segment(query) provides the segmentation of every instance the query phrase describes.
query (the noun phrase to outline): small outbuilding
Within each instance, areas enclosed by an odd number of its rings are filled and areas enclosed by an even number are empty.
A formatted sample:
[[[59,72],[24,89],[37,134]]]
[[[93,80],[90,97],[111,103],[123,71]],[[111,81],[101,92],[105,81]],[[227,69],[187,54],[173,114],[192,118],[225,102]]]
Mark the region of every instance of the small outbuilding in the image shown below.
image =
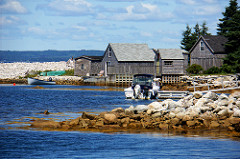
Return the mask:
[[[190,54],[190,64],[196,64],[201,65],[204,70],[206,70],[214,66],[217,67],[221,67],[223,63],[223,59],[227,54],[225,51],[225,45],[228,40],[227,39],[227,38],[221,35],[203,35],[205,36],[201,36],[191,49],[189,52]]]
[[[180,76],[184,75],[186,73],[186,69],[188,64],[187,58],[185,58],[186,51],[179,49],[157,49],[156,51],[155,49],[156,56],[155,61],[156,59],[156,76],[161,78],[162,79],[162,83],[176,83],[180,81]]]
[[[103,56],[84,56],[86,55],[82,56],[77,58],[75,58],[75,62],[74,75],[77,76],[99,76],[101,71],[101,63]]]

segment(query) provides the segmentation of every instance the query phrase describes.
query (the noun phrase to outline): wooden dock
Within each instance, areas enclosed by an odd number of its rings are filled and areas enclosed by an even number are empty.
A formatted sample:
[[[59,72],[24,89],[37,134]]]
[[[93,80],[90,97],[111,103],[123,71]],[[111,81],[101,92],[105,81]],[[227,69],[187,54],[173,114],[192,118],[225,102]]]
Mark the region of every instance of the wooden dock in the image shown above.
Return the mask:
[[[190,92],[188,91],[158,91],[158,95],[157,98],[160,99],[179,99],[183,98],[188,95],[189,95]]]
[[[199,92],[205,93],[210,92],[208,91],[215,92],[223,92],[235,90],[239,90],[240,92],[240,87],[233,87],[229,88],[224,88],[218,89],[214,89],[202,91]]]
[[[226,91],[240,89],[239,82],[240,84],[240,81],[237,80],[235,81],[230,82],[228,83],[234,85],[231,87],[224,87],[224,81],[222,81],[220,86],[218,86],[222,88],[213,89],[209,89],[213,86],[214,86],[214,84],[210,84],[206,83],[207,84],[201,84],[200,86],[196,86],[195,83],[195,81],[193,81],[193,84],[195,84],[191,87],[188,88],[193,89],[193,92],[196,92],[199,87],[200,89],[205,87],[206,88],[208,89],[206,90],[199,90],[198,93],[199,91],[204,93],[207,92],[211,91],[213,92]]]

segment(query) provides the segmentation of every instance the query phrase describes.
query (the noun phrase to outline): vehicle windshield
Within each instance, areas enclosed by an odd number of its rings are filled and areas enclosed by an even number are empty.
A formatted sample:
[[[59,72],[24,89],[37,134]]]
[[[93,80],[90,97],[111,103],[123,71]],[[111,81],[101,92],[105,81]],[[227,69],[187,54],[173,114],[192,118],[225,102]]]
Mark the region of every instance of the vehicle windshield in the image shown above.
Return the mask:
[[[153,81],[153,76],[147,76],[141,75],[143,76],[135,76],[133,82],[134,85],[138,84],[142,86],[151,86]]]

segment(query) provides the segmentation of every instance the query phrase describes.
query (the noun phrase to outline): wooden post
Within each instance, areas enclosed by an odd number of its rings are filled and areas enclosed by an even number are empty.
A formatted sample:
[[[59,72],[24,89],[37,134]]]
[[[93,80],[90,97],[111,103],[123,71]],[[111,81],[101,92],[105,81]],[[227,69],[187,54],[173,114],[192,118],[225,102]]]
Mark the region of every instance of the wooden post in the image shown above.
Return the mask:
[[[236,85],[238,88],[238,77],[236,73]]]
[[[195,93],[195,81],[193,79],[194,91]]]
[[[222,79],[222,89],[224,89],[223,78]]]

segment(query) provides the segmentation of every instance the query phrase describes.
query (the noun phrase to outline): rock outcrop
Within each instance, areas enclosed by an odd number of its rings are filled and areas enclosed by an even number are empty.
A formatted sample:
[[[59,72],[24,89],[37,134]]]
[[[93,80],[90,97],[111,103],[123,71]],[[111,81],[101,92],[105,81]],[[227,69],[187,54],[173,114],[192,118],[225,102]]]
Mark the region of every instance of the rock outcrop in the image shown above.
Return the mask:
[[[240,133],[240,92],[234,93],[228,96],[224,94],[218,95],[212,92],[208,92],[207,94],[195,93],[184,98],[178,101],[174,101],[170,99],[165,100],[161,102],[154,102],[148,105],[140,105],[135,107],[131,106],[127,109],[117,108],[109,112],[103,112],[97,115],[84,112],[81,117],[73,120],[60,122],[59,123],[47,121],[36,121],[31,124],[31,127],[40,128],[45,127],[43,128],[49,127],[49,129],[81,130],[93,129],[96,130],[124,130],[128,129],[141,130],[145,129],[162,130],[177,130],[181,131],[190,130],[210,130],[214,129],[231,131]]]

